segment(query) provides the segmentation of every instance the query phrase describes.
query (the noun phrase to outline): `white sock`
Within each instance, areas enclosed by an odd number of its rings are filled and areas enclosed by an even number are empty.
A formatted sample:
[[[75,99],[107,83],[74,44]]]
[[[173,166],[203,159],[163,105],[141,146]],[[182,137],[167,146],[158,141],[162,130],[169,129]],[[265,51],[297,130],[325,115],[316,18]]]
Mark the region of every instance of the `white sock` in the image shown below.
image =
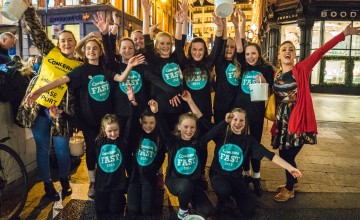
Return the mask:
[[[182,210],[180,207],[179,209],[179,213],[182,214],[188,212],[188,210]]]
[[[246,171],[243,171],[243,175],[246,176],[251,176],[250,171],[250,170]]]
[[[252,177],[256,179],[260,178],[260,172],[256,173],[253,172],[252,175]]]
[[[90,182],[95,182],[95,170],[88,170],[88,174],[89,176]]]

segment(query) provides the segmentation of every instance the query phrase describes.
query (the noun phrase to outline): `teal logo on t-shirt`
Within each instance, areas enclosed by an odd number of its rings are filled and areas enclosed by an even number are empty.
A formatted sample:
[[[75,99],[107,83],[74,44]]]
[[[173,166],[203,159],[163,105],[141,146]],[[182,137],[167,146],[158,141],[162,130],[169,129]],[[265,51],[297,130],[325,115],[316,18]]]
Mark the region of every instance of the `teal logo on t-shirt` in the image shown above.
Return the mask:
[[[239,84],[239,79],[236,78],[236,68],[234,64],[230,63],[227,68],[225,72],[226,73],[226,77],[229,83],[234,86],[238,86]]]
[[[110,87],[108,82],[106,81],[104,81],[104,76],[102,75],[97,75],[92,77],[88,84],[88,90],[90,97],[97,101],[101,101],[100,102],[107,100],[108,96],[109,98],[110,91]]]
[[[189,88],[193,90],[200,90],[204,88],[206,84],[208,79],[207,74],[202,74],[201,70],[198,68],[196,68],[194,74],[194,76],[186,80],[186,83]]]
[[[147,166],[151,164],[154,160],[158,149],[157,148],[156,144],[151,140],[146,138],[145,137],[142,141],[140,148],[137,151],[136,155],[137,161],[140,166]]]
[[[179,149],[176,154],[174,160],[174,165],[177,172],[184,175],[190,175],[194,173],[198,165],[198,157],[195,149],[191,147],[184,147],[180,149]]]
[[[238,146],[234,144],[224,144],[220,149],[218,153],[219,161],[220,164],[223,170],[228,171],[232,171],[238,169],[241,165],[243,161],[244,158],[242,149]]]
[[[251,93],[249,85],[252,84],[256,83],[256,79],[255,78],[260,72],[252,70],[253,71],[248,71],[243,75],[241,85],[241,89],[242,89],[244,93],[249,94]]]
[[[105,172],[108,173],[112,173],[116,171],[120,166],[122,162],[122,156],[121,152],[117,147],[116,145],[112,144],[106,144],[101,147],[101,148],[98,159],[98,164],[101,169]]]
[[[136,71],[131,71],[129,74],[128,78],[127,78],[126,82],[121,82],[120,81],[119,86],[122,92],[124,92],[126,95],[127,93],[126,89],[127,87],[128,82],[132,87],[135,94],[140,90],[142,86],[142,82],[141,75]]]
[[[178,64],[174,63],[169,63],[165,65],[162,70],[162,77],[165,82],[169,85],[173,87],[177,87],[180,86],[181,82],[181,71]]]

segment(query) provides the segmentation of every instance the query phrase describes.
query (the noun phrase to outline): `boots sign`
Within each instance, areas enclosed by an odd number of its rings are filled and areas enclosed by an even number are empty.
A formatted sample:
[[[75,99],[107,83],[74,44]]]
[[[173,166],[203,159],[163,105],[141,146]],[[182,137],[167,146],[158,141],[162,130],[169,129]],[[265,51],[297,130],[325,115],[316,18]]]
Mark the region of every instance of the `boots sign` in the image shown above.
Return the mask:
[[[332,10],[322,10],[319,17],[322,19],[336,19],[353,20],[357,19],[356,20],[360,18],[360,11],[358,10],[353,10],[347,9],[349,10],[338,9],[334,9]]]

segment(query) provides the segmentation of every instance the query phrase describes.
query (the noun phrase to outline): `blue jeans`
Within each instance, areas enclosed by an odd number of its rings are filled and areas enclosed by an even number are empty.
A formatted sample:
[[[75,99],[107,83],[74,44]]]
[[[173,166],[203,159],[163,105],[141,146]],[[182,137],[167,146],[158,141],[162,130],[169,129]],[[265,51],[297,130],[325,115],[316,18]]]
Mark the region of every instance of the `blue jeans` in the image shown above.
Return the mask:
[[[49,160],[49,154],[51,143],[51,122],[48,118],[44,116],[38,115],[32,128],[32,132],[35,140],[36,145],[36,149],[37,165],[40,171],[42,181],[47,182],[51,181],[50,167]],[[70,164],[69,141],[69,137],[59,136],[53,136],[52,139],[53,139],[54,147],[55,152],[59,169],[59,178],[68,178],[69,174]]]

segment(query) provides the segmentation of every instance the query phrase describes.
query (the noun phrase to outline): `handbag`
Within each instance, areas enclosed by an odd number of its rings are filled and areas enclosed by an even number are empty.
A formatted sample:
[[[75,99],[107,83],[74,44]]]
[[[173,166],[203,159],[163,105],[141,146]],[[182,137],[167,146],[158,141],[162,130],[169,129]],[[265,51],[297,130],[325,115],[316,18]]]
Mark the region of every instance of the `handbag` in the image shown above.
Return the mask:
[[[265,112],[265,118],[266,118],[271,121],[275,121],[276,105],[276,98],[274,93],[272,94],[271,94],[266,105]]]

